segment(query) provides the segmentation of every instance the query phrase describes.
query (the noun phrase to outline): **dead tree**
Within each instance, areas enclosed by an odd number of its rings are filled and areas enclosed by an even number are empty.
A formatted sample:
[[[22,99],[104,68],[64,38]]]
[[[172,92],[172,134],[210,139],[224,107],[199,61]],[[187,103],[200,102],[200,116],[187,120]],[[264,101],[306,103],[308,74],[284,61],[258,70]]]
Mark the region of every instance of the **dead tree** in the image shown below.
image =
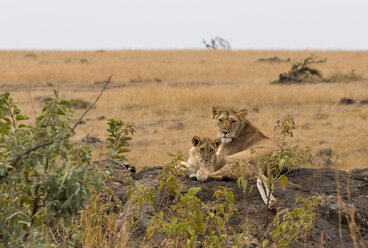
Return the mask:
[[[202,42],[206,47],[206,48],[214,50],[220,49],[229,50],[231,49],[230,42],[225,39],[218,36],[214,37],[216,38],[209,39],[211,40],[208,42],[204,39],[203,38]]]

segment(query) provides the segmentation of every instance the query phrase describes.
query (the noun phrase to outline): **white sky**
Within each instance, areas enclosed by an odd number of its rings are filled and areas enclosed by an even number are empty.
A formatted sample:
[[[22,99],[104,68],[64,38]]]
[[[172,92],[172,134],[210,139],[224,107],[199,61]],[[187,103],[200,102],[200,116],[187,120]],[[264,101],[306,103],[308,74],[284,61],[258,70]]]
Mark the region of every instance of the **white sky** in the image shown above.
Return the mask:
[[[233,49],[341,49],[368,50],[368,0],[265,0],[185,0],[181,1],[177,0],[103,0],[0,0],[0,49],[163,49],[203,48],[202,40],[220,36],[230,41]]]

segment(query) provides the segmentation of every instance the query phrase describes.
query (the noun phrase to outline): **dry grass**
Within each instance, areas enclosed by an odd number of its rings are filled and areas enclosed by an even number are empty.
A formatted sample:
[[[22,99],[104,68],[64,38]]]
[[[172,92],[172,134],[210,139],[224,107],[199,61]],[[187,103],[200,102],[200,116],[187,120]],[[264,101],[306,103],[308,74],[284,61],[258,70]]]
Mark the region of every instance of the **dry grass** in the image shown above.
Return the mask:
[[[180,151],[186,154],[190,146],[191,136],[196,135],[213,137],[215,133],[210,113],[211,105],[231,106],[238,109],[246,107],[250,110],[249,119],[268,135],[274,138],[273,125],[277,120],[288,114],[293,114],[297,124],[294,142],[290,145],[309,146],[315,151],[321,148],[330,147],[335,153],[335,167],[346,169],[367,166],[368,150],[368,106],[356,104],[345,106],[339,105],[338,101],[343,97],[350,97],[356,99],[368,99],[368,82],[348,82],[338,83],[280,86],[270,85],[269,82],[278,78],[279,73],[288,71],[290,63],[271,64],[255,62],[259,58],[277,56],[281,58],[301,59],[313,53],[322,58],[326,57],[329,61],[319,67],[326,77],[339,71],[348,74],[353,68],[359,76],[368,70],[368,52],[356,52],[266,51],[192,51],[131,51],[75,52],[0,51],[0,86],[3,91],[10,91],[18,104],[29,116],[33,117],[32,101],[37,114],[41,110],[41,103],[30,100],[37,96],[51,94],[53,88],[58,87],[67,97],[93,101],[100,89],[100,82],[113,75],[111,87],[104,94],[93,111],[88,114],[86,124],[79,126],[77,131],[81,138],[88,134],[104,139],[106,135],[106,120],[97,120],[99,116],[126,120],[134,122],[138,129],[132,143],[132,151],[128,156],[131,162],[141,168],[145,166],[161,165],[170,160],[166,153]],[[100,159],[103,145],[99,144],[95,158]],[[52,78],[62,81],[67,80],[66,84],[56,85]],[[88,63],[80,63],[84,57]],[[82,110],[78,110],[74,113],[78,116]],[[24,56],[31,53],[36,56]]]

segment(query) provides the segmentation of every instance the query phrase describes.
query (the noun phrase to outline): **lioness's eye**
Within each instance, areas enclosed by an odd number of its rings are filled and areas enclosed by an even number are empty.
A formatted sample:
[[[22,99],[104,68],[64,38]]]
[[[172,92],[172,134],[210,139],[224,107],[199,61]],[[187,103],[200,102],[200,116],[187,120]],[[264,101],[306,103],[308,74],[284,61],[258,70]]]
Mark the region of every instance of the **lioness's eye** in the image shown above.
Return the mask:
[[[223,122],[222,119],[217,120],[221,123]]]
[[[200,151],[203,152],[204,152],[204,148],[201,148]]]
[[[234,120],[232,120],[231,123],[233,124],[237,121]]]
[[[210,152],[211,154],[213,151],[213,149],[211,149]]]

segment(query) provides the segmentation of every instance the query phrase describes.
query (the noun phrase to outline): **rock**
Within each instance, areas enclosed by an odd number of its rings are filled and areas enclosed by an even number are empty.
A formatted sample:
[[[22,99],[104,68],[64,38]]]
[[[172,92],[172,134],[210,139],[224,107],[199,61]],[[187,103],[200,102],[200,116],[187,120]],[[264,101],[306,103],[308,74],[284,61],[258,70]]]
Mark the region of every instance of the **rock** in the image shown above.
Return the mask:
[[[96,137],[90,136],[87,137],[82,139],[83,144],[84,143],[89,143],[87,144],[94,143],[102,143],[100,139]]]
[[[357,102],[353,99],[349,98],[342,98],[339,103],[339,104],[348,105],[354,104]]]
[[[259,108],[257,107],[253,107],[252,110],[254,112],[259,113]]]
[[[331,148],[324,148],[326,149],[322,149],[318,150],[315,154],[316,159],[317,158],[316,164],[319,166],[324,167],[330,167],[332,165],[332,161],[331,158],[333,153]]]
[[[102,120],[106,119],[106,117],[102,115],[102,116],[97,117],[97,120]]]
[[[279,58],[280,57],[275,56],[275,57],[264,58],[260,58],[256,61],[259,62],[274,63],[287,63],[291,61],[291,59],[289,58],[284,60]]]
[[[156,120],[158,121],[153,121],[143,122],[142,125],[147,126],[157,126],[162,124],[166,121],[162,120]]]
[[[321,149],[316,152],[315,155],[317,157],[321,157],[325,156],[330,157],[332,156],[332,149],[330,148],[324,148],[326,149]]]
[[[289,75],[285,73],[281,73],[280,75],[279,73],[279,83],[283,84],[286,83],[291,82],[298,83],[302,83],[303,81],[303,79],[290,75]]]
[[[184,128],[184,124],[182,122],[178,122],[176,123],[175,123],[169,126],[168,128],[171,129],[180,129]]]
[[[306,123],[302,125],[301,128],[304,129],[309,129],[310,128],[310,124],[308,123]]]
[[[24,55],[24,57],[33,58],[37,58],[38,56],[36,54],[32,53],[28,53]]]
[[[79,120],[78,123],[78,125],[82,125],[87,123],[86,122],[82,120]]]
[[[135,145],[139,147],[146,147],[152,144],[154,141],[149,139],[145,139],[137,141]]]
[[[313,229],[308,232],[305,241],[303,237],[290,247],[319,247],[322,239],[325,247],[340,247],[340,234],[345,247],[354,247],[349,228],[349,224],[344,216],[349,215],[354,208],[356,229],[361,233],[361,242],[368,243],[368,169],[355,169],[349,172],[328,168],[317,169],[307,168],[298,168],[287,174],[289,183],[284,191],[277,183],[274,194],[285,210],[295,208],[295,201],[297,197],[307,197],[314,196],[319,197],[319,204],[316,210],[318,218],[313,224]],[[180,184],[185,194],[190,187],[200,187],[201,191],[196,196],[204,203],[210,205],[214,203],[214,193],[220,186],[225,187],[233,192],[236,203],[237,215],[230,219],[230,224],[237,233],[244,231],[242,226],[252,222],[252,226],[259,228],[259,232],[251,233],[253,239],[262,241],[263,235],[266,231],[269,232],[267,223],[270,223],[275,215],[275,211],[267,210],[253,182],[249,180],[247,191],[238,188],[236,180],[220,181],[210,181],[204,182],[194,181],[188,178],[180,177]],[[141,171],[131,176],[140,185],[158,187],[159,177],[162,172],[162,167],[153,167]],[[148,207],[144,207],[130,238],[131,242],[139,247],[139,243],[153,214],[153,210]],[[115,193],[124,204],[124,209],[129,209],[129,203],[125,198],[124,187],[117,187]],[[158,246],[164,237],[160,235],[150,244],[154,247]],[[124,185],[118,171],[112,180]],[[167,209],[171,202],[166,200],[161,208]],[[127,169],[121,169],[121,165],[116,167],[125,174]],[[158,202],[163,202],[158,193]],[[249,191],[250,186],[254,189]],[[341,215],[341,222],[338,221]],[[343,201],[343,204],[338,201]]]
[[[134,165],[128,163],[128,162],[118,159],[103,159],[105,160],[94,162],[100,164],[106,168],[108,169],[112,169],[113,171],[113,176],[112,180],[113,182],[117,182],[121,184],[124,184],[124,174],[128,172],[133,173],[137,172],[136,171],[136,169]]]
[[[53,100],[54,99],[48,96],[38,96],[34,98],[35,100],[40,102],[43,103],[48,102]]]
[[[133,110],[138,110],[146,107],[148,106],[136,104],[128,104],[123,108],[130,111]]]
[[[81,58],[80,61],[80,63],[84,64],[88,63],[88,60],[85,58]]]
[[[363,99],[365,100],[361,100],[360,103],[361,104],[368,104],[368,99]]]
[[[318,160],[317,163],[319,166],[324,167],[330,167],[332,164],[332,162],[330,158],[322,158]]]
[[[329,117],[329,115],[328,114],[320,113],[315,113],[313,116],[314,119],[325,119]]]

